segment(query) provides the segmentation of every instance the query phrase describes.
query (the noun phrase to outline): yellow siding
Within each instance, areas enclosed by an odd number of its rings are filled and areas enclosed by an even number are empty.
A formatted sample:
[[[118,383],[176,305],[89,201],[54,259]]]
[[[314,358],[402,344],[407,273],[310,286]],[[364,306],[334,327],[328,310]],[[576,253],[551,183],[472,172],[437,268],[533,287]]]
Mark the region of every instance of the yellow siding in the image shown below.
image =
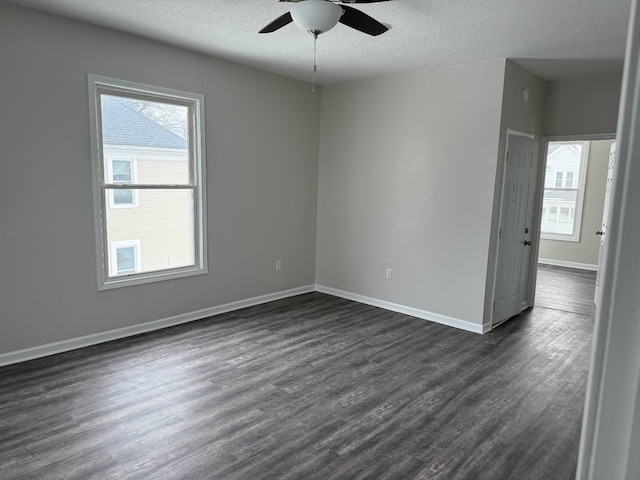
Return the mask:
[[[195,261],[193,243],[193,207],[191,190],[135,190],[136,206],[112,207],[107,197],[107,206],[108,256],[112,255],[111,242],[140,240],[140,259],[139,272],[146,272],[193,265]],[[145,159],[138,157],[136,161],[137,183],[146,184],[179,184],[188,182],[188,163],[184,158],[173,160],[161,160]],[[115,275],[112,258],[109,259],[110,275]]]

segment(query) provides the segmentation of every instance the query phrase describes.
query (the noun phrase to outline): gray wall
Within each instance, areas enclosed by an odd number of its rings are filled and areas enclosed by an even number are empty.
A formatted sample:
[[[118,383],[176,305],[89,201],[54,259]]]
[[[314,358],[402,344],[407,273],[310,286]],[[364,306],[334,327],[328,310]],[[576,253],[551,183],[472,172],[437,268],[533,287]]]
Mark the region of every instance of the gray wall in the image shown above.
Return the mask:
[[[598,264],[600,238],[594,233],[601,228],[610,147],[614,140],[590,141],[589,154],[581,231],[580,242],[571,242],[541,239],[540,244],[539,258],[545,259],[594,265]]]
[[[0,353],[6,352],[137,324],[264,294],[314,283],[315,261],[319,96],[311,94],[310,85],[120,33],[11,6],[0,5],[0,148],[3,170],[0,180],[0,282]],[[97,292],[87,85],[87,72],[205,94],[206,100],[209,262],[209,275]],[[275,259],[283,260],[283,271],[275,272]]]
[[[487,288],[485,293],[484,316],[484,322],[489,323],[491,319],[493,300],[493,291],[496,266],[497,243],[498,239],[497,233],[500,220],[500,204],[502,196],[504,169],[508,129],[534,135],[540,145],[543,125],[544,107],[547,97],[547,84],[543,81],[512,61],[506,60],[505,71],[497,163],[493,201],[493,211],[491,227],[491,234],[486,271],[486,278]],[[525,87],[529,90],[529,100],[525,102],[522,96],[522,92]]]
[[[622,73],[604,75],[582,78],[548,82],[549,90],[548,99],[545,109],[544,135],[552,136],[613,133],[616,131],[622,79]]]
[[[325,87],[322,93],[318,206],[317,279],[318,284],[482,325],[487,260],[489,245],[505,62],[494,61],[411,73]],[[385,268],[393,268],[393,280],[385,280]]]

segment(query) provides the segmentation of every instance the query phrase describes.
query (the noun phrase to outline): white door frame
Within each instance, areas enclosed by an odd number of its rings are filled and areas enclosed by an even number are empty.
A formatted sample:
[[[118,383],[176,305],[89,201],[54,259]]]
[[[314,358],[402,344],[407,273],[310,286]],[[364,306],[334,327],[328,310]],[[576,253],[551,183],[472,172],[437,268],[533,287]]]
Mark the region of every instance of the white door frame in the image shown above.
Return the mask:
[[[610,219],[608,229],[609,238],[603,251],[602,292],[596,316],[593,345],[583,421],[577,475],[577,480],[630,480],[640,478],[640,348],[640,302],[637,295],[640,290],[640,262],[638,252],[640,241],[640,192],[637,186],[640,182],[640,9],[637,0],[632,1],[617,132],[617,164],[611,196],[611,211],[616,212]]]
[[[539,181],[536,187],[535,201],[536,207],[536,218],[534,221],[536,240],[532,254],[535,262],[532,268],[532,277],[529,285],[528,296],[530,300],[530,306],[535,306],[535,300],[537,276],[537,265],[539,254],[541,235],[541,215],[544,196],[544,177],[546,169],[548,146],[550,142],[592,141],[605,140],[616,140],[616,133],[604,133],[602,134],[568,135],[556,136],[543,136],[539,164],[538,177]]]
[[[504,205],[505,193],[505,180],[507,171],[506,164],[508,158],[509,144],[509,140],[511,136],[518,136],[527,138],[533,140],[537,139],[536,138],[535,134],[521,131],[515,129],[507,128],[506,133],[505,147],[503,163],[503,169],[501,183],[500,206],[498,214],[498,233],[502,226],[502,217]],[[494,270],[491,301],[492,301],[492,305],[495,305],[495,297],[497,284],[499,255],[500,251],[500,239],[498,238],[495,249]],[[494,315],[495,311],[492,306],[491,311],[491,317],[490,328],[494,328]],[[531,262],[529,268],[529,273],[531,273]],[[534,185],[534,189],[537,189],[537,185]],[[532,259],[538,259],[532,255]],[[537,214],[534,210],[534,216]],[[534,234],[535,239],[535,231]]]

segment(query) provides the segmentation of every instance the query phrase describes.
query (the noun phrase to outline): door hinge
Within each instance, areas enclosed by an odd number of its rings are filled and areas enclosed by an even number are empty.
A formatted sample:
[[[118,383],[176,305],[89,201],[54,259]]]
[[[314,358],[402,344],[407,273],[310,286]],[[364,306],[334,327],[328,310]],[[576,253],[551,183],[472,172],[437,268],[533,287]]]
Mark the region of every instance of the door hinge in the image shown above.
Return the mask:
[[[495,311],[495,299],[493,302],[493,311]]]
[[[501,238],[502,234],[502,229],[503,228],[499,227],[499,238]]]

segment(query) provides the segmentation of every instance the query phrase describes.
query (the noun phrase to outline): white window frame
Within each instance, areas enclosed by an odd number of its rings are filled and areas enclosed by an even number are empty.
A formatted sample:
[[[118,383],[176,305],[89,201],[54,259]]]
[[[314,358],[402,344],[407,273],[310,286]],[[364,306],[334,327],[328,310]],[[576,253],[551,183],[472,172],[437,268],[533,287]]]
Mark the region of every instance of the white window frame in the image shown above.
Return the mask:
[[[204,100],[203,95],[148,85],[96,75],[87,74],[88,86],[93,179],[94,209],[96,248],[96,263],[98,282],[98,290],[103,290],[204,274],[208,273],[207,258],[206,195]],[[104,178],[111,178],[104,171],[105,165],[110,163],[104,161],[101,128],[101,117],[99,97],[101,93],[113,93],[143,99],[188,104],[191,118],[189,145],[190,161],[190,181],[188,185],[145,185],[134,183],[132,187],[105,182]],[[117,188],[140,190],[145,189],[174,189],[189,190],[193,192],[194,265],[151,272],[142,272],[119,277],[109,275],[108,260],[114,257],[107,240],[106,217],[108,191]],[[137,262],[140,269],[141,263]]]
[[[109,155],[106,159],[108,177],[110,183],[115,183],[113,180],[113,161],[129,161],[131,165],[131,174],[132,178],[131,183],[137,183],[137,162],[134,157],[126,156],[115,156],[109,157]],[[117,209],[122,208],[133,208],[138,206],[138,195],[136,189],[131,189],[132,191],[133,202],[128,204],[120,203],[115,203],[114,199],[113,190],[108,190],[109,207]]]
[[[580,162],[580,168],[577,186],[573,188],[566,188],[566,175],[563,171],[563,187],[555,187],[556,176],[554,176],[553,187],[548,187],[545,189],[565,189],[569,191],[577,191],[576,200],[576,205],[574,213],[574,230],[572,235],[550,233],[542,231],[542,225],[541,223],[540,239],[572,242],[576,243],[580,242],[581,230],[581,225],[583,214],[584,198],[585,194],[588,164],[590,141],[566,140],[547,140],[547,152],[549,143],[582,144],[582,150]],[[547,166],[547,158],[545,155],[545,173]],[[558,206],[557,214],[559,219],[560,211]],[[574,184],[576,180],[574,175]]]
[[[139,238],[134,240],[116,241],[112,241],[110,245],[111,253],[111,267],[112,271],[116,272],[116,277],[121,278],[124,276],[132,275],[140,272],[141,268],[141,246]],[[134,255],[135,261],[134,272],[123,275],[119,275],[117,260],[117,250],[123,248],[129,248],[134,247]]]

